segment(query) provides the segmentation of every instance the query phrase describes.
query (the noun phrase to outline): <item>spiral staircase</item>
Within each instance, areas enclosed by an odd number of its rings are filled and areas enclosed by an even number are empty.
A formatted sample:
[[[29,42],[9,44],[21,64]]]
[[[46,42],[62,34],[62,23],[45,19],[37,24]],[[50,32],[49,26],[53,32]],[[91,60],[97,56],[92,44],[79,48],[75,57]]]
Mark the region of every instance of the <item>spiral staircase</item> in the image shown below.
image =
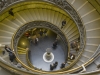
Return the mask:
[[[8,54],[4,55],[1,54],[0,61],[0,67],[1,65],[0,71],[0,75],[53,75],[51,74],[58,75],[69,75],[73,74],[82,75],[86,75],[90,74],[99,75],[100,73],[98,68],[97,67],[100,63],[99,52],[100,54],[100,32],[99,34],[100,28],[100,0],[59,0],[58,1],[54,0],[13,0],[12,2],[8,1],[3,8],[2,10],[1,8],[0,19],[0,40],[1,48],[0,46],[1,51],[4,50],[4,45],[8,45],[14,49],[12,43],[13,45],[13,40],[15,35],[20,27],[21,27],[27,23],[34,21],[45,21],[51,23],[63,32],[69,44],[69,51],[72,52],[74,51],[72,49],[71,51],[70,44],[71,42],[78,39],[80,37],[80,48],[79,52],[74,52],[75,53],[77,58],[71,63],[70,62],[69,66],[63,69],[57,71],[51,72],[47,72],[30,68],[28,64],[27,65],[26,57],[27,51],[24,50],[26,49],[18,48],[19,49],[15,51],[17,58],[16,58],[19,63],[21,63],[24,68],[22,69],[16,67],[15,65],[11,64],[9,60],[8,59]],[[81,26],[85,29],[80,29],[77,24],[78,24],[76,20],[74,18],[76,17],[77,19],[77,16],[79,16],[79,18],[84,26]],[[13,8],[14,16],[15,14],[15,19],[10,15],[8,14],[8,10],[11,8]],[[70,15],[72,14],[66,11],[72,7],[78,15],[75,14],[72,11],[73,15]],[[66,22],[66,25],[61,29],[62,22],[65,18]],[[86,70],[83,73],[81,72],[83,68],[82,66],[83,64]],[[60,5],[64,6],[65,3],[65,5],[66,10],[59,6]],[[67,8],[66,2],[67,3],[69,4]],[[84,42],[85,43],[81,42],[82,39]],[[84,33],[84,36],[81,35],[83,35]],[[83,31],[83,34],[82,33]]]

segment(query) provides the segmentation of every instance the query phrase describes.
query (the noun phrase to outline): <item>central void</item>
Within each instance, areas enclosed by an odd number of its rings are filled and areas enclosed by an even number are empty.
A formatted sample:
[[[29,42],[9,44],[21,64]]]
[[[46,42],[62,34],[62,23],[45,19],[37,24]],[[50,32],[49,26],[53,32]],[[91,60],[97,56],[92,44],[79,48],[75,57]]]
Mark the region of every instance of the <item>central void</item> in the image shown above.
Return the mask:
[[[61,41],[63,41],[61,39],[57,34],[50,30],[47,31],[47,35],[46,37],[44,33],[42,37],[41,35],[40,37],[39,32],[40,29],[35,30],[33,33],[35,33],[39,39],[38,43],[36,45],[34,42],[30,42],[29,45],[30,50],[29,55],[29,59],[32,65],[37,68],[40,69],[44,70],[45,71],[50,71],[50,64],[53,64],[56,60],[58,63],[58,67],[57,65],[56,69],[54,69],[54,71],[57,70],[61,69],[60,68],[61,63],[65,62],[64,50],[63,49]],[[46,51],[47,48],[51,48],[51,51],[54,56],[54,58],[52,62],[46,62],[43,60],[43,56]],[[53,42],[55,41],[58,36],[58,41],[57,48],[53,49],[52,46],[53,46]],[[42,28],[41,30],[43,30]]]

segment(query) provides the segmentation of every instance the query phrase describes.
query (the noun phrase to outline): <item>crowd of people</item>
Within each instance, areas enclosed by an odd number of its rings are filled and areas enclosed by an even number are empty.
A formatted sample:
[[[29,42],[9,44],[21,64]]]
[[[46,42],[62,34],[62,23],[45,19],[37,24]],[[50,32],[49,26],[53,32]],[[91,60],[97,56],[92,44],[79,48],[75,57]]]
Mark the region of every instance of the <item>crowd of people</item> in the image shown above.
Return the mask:
[[[15,54],[14,54],[12,49],[7,45],[5,45],[5,49],[9,54],[9,59],[12,63],[14,61],[16,57],[15,58]],[[56,69],[56,68],[58,64],[57,60],[55,63],[51,64],[50,65],[50,69],[51,71],[55,69]],[[23,68],[23,66],[19,63],[15,64],[15,66],[19,68]],[[66,63],[64,63],[66,62],[62,63],[60,67],[61,69],[66,67],[65,66]],[[57,39],[56,38],[56,40],[57,40]]]
[[[41,28],[37,34],[32,35],[31,32],[26,32],[25,35],[28,40],[29,38],[30,43],[35,43],[33,44],[37,45],[39,41],[39,37],[37,35],[38,33],[41,38],[43,36],[47,37],[48,33],[47,35],[48,30],[47,29],[41,30]],[[58,40],[57,38],[56,38],[52,45],[52,48],[55,49],[57,48]]]
[[[39,32],[33,35],[32,32],[26,32],[25,35],[27,39],[28,39],[30,43],[35,43],[33,44],[37,45],[39,41],[39,37],[45,36],[46,38],[48,36],[47,32],[49,31],[47,29],[41,30],[43,29],[39,29]],[[55,49],[57,48],[58,42],[58,38],[56,38],[52,44],[52,48]],[[39,34],[39,36],[36,35]],[[34,33],[35,33],[35,32],[34,31]]]
[[[56,69],[56,68],[58,64],[57,60],[55,63],[51,64],[50,65],[50,69],[51,71],[55,69]],[[62,63],[60,67],[61,69],[64,68],[65,68],[66,63],[64,63],[66,62]]]

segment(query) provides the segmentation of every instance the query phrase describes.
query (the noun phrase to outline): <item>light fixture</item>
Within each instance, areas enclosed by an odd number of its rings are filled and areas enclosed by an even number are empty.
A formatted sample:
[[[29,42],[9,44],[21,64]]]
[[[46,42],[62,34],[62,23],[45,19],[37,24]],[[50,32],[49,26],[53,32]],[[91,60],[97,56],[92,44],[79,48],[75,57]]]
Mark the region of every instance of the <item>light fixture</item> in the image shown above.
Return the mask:
[[[25,45],[24,41],[22,44]]]

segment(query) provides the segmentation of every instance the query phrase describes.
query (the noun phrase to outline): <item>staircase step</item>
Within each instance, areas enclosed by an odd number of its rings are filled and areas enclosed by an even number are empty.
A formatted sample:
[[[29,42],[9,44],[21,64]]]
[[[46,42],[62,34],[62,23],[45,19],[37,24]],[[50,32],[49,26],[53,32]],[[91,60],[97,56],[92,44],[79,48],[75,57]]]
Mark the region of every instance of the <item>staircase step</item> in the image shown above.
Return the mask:
[[[86,72],[89,72],[97,70],[97,65],[94,63],[92,63],[86,67]]]
[[[18,55],[21,61],[26,65],[28,65],[26,57],[26,54],[20,54]]]

